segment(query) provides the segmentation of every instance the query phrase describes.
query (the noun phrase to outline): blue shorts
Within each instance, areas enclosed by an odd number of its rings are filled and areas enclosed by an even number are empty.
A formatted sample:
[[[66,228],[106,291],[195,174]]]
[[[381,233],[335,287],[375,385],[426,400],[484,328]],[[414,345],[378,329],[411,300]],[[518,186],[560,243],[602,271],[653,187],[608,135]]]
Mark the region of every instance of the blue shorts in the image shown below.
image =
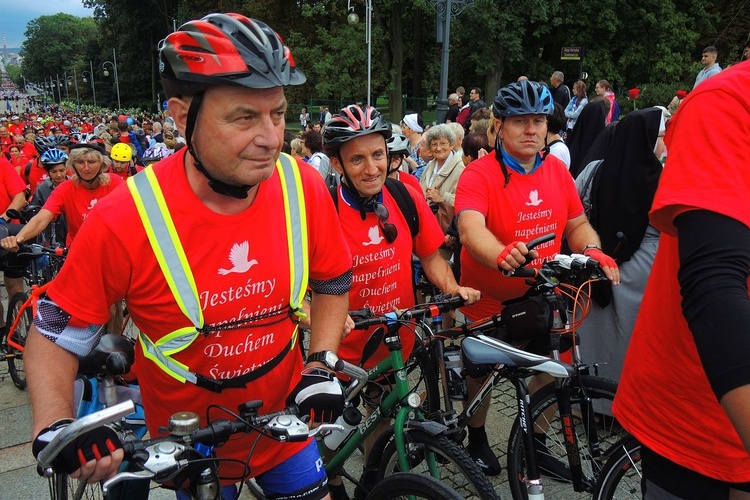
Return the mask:
[[[299,452],[278,465],[255,478],[258,485],[263,491],[266,498],[270,500],[282,500],[288,498],[303,500],[320,500],[328,494],[327,476],[315,441],[311,439],[307,446]],[[221,487],[221,500],[236,500],[239,496],[235,485]],[[177,491],[177,500],[189,500],[189,496]]]
[[[299,452],[256,478],[256,482],[263,490],[266,497],[270,499],[283,499],[287,498],[317,500],[322,498],[328,494],[327,478],[322,459],[315,441],[311,439],[307,446]]]

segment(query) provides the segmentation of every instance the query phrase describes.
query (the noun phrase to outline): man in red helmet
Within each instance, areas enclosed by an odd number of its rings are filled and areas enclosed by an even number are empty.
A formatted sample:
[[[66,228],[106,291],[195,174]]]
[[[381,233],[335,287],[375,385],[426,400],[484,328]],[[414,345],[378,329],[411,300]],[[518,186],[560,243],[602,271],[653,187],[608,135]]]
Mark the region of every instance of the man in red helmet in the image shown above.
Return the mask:
[[[129,312],[141,332],[137,357],[143,403],[151,436],[156,436],[174,411],[191,411],[203,416],[211,404],[234,410],[248,400],[263,400],[262,413],[280,410],[294,403],[315,421],[334,421],[343,408],[342,389],[332,374],[331,354],[336,352],[346,317],[352,264],[328,189],[314,170],[282,154],[286,104],[283,87],[306,81],[280,37],[264,23],[236,14],[213,14],[187,23],[164,39],[160,53],[160,71],[171,115],[188,146],[128,180],[128,187],[103,200],[90,214],[61,272],[41,305],[26,350],[29,387],[34,411],[34,453],[45,447],[56,430],[70,423],[76,356],[89,352],[97,343],[111,303],[127,298]],[[250,449],[249,467],[268,497],[320,499],[329,495],[321,459],[313,440],[281,444],[265,436],[242,434],[218,449],[220,478],[245,476]],[[123,455],[116,436],[102,427],[64,449],[62,469],[93,482],[115,474]],[[313,295],[308,365],[304,367],[297,340],[297,317],[304,317],[301,304],[308,284]],[[222,481],[222,498],[234,498],[234,480]],[[307,215],[306,208],[315,206],[315,218]]]

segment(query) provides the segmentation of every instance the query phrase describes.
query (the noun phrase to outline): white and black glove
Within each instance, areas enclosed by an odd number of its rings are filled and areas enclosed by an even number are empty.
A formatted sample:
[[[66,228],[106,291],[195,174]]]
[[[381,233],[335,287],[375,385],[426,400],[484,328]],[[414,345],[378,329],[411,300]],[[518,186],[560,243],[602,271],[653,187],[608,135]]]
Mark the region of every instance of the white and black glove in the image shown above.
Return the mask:
[[[64,448],[58,455],[53,464],[54,470],[69,474],[77,470],[91,460],[97,460],[110,455],[122,446],[119,436],[113,429],[107,426],[100,426],[80,436]],[[56,436],[74,420],[70,419],[60,419],[41,431],[34,440],[32,446],[32,452],[35,458],[52,440]]]
[[[329,371],[318,368],[307,368],[302,371],[302,378],[285,402],[289,406],[297,404],[299,410],[299,417],[310,415],[312,422],[333,422],[342,414],[345,400],[341,386],[337,378]]]

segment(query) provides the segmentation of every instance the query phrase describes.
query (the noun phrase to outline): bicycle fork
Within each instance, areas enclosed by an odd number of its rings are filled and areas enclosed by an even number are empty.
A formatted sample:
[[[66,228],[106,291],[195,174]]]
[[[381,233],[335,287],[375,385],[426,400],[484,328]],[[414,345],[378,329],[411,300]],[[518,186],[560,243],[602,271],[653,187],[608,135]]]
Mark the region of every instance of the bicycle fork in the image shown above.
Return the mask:
[[[530,412],[530,397],[528,387],[526,383],[521,377],[514,376],[510,378],[516,390],[518,409],[518,416],[521,428],[523,432],[526,457],[527,471],[527,477],[523,479],[526,484],[528,500],[544,500],[543,484],[537,462],[536,455],[533,428],[533,421]]]

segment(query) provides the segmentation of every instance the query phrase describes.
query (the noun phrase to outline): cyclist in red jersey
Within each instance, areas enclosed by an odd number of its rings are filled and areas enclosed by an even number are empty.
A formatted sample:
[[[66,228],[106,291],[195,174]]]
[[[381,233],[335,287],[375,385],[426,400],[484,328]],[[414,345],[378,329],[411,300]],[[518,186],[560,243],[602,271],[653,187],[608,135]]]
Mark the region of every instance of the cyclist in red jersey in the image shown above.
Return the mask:
[[[750,62],[743,62],[700,84],[683,102],[667,127],[666,144],[669,152],[650,212],[650,222],[661,231],[659,245],[629,346],[613,409],[620,423],[642,443],[643,496],[647,499],[709,499],[747,498],[750,494],[750,339],[746,331],[750,320],[748,281],[750,266],[750,214],[743,200],[750,194],[750,174],[744,166],[750,146]]]
[[[455,204],[460,238],[463,245],[461,256],[461,283],[482,290],[482,299],[476,304],[461,309],[469,320],[476,320],[501,312],[503,300],[522,296],[528,287],[522,279],[505,277],[501,271],[512,271],[531,259],[530,266],[539,268],[543,259],[558,253],[564,237],[574,252],[587,254],[600,262],[607,277],[616,285],[619,281],[619,273],[615,261],[601,251],[599,238],[587,220],[572,178],[563,162],[553,156],[541,157],[540,150],[544,147],[547,130],[547,118],[554,110],[551,92],[544,86],[526,79],[501,88],[492,103],[493,119],[498,135],[494,154],[488,154],[469,164],[458,181]],[[500,467],[488,444],[484,426],[489,403],[489,398],[469,422],[469,452],[488,474],[499,474]],[[548,233],[556,233],[556,240],[540,245],[530,254],[524,242]],[[481,379],[469,378],[470,398],[475,394]]]
[[[324,133],[324,146],[332,165],[343,178],[336,192],[339,217],[352,258],[352,285],[349,297],[350,307],[354,309],[368,307],[376,314],[383,314],[415,305],[411,260],[412,253],[418,256],[428,277],[444,292],[463,297],[469,303],[475,302],[481,294],[476,290],[458,285],[451,269],[438,252],[444,238],[440,228],[421,192],[406,185],[406,191],[413,200],[418,213],[419,231],[413,239],[407,220],[388,188],[384,188],[390,166],[388,143],[392,136],[391,127],[377,110],[368,106],[349,105],[327,121]],[[376,327],[363,331],[351,331],[353,324],[349,318],[338,352],[340,358],[355,364],[360,364],[365,344]],[[401,333],[404,358],[408,357],[414,344],[414,333],[405,327]],[[372,357],[365,361],[364,368],[371,368],[389,355],[387,347],[381,344]],[[389,424],[386,420],[364,442],[365,463],[367,462],[371,446]],[[336,499],[348,498],[340,478],[332,478],[332,490]],[[362,478],[363,484],[370,484],[375,479],[368,470]],[[368,416],[374,410],[366,405]]]
[[[302,279],[296,265],[306,263],[313,300],[309,351],[336,351],[348,308],[351,262],[329,193],[319,174],[281,154],[287,105],[283,87],[306,81],[280,37],[265,23],[237,14],[210,14],[171,33],[160,46],[160,70],[170,113],[188,146],[128,180],[128,189],[119,189],[96,205],[82,228],[62,270],[40,304],[36,323],[29,336],[25,358],[34,415],[35,452],[44,448],[54,430],[68,422],[77,354],[86,354],[97,342],[101,327],[109,318],[108,306],[126,297],[129,314],[141,333],[135,354],[149,433],[155,437],[175,411],[194,411],[204,419],[208,406],[217,405],[234,410],[247,400],[263,400],[262,412],[278,411],[293,403],[316,421],[334,421],[342,411],[344,399],[340,385],[322,360],[303,365],[301,350],[296,347],[298,297],[292,292]],[[318,499],[328,497],[325,474],[315,441],[284,443],[255,435],[239,435],[217,450],[223,498],[236,498],[235,479],[244,473],[250,449],[249,466],[268,498]],[[64,452],[72,461],[67,470],[92,482],[114,474],[123,456],[116,436],[101,427]],[[172,292],[167,277],[175,278],[170,265],[160,266],[153,245],[181,248],[185,258],[176,265],[192,276],[191,293]],[[159,223],[135,203],[145,204],[147,186],[160,191],[160,202],[149,201],[152,210],[170,218],[175,230],[167,237],[147,234]],[[151,352],[165,336],[188,327],[196,333],[178,349],[156,358]],[[307,246],[290,253],[286,226],[306,236]],[[305,218],[287,220],[284,193],[292,194]],[[291,173],[292,186],[280,171]],[[190,307],[184,313],[177,300]]]
[[[132,175],[135,168],[133,162],[133,150],[129,144],[123,143],[118,143],[114,145],[110,151],[109,156],[112,163],[109,172],[125,180]]]
[[[69,180],[64,182],[54,190],[40,211],[19,232],[16,236],[9,236],[0,241],[0,245],[7,250],[18,251],[18,244],[32,239],[42,232],[58,215],[65,215],[68,226],[68,233],[65,246],[70,246],[82,224],[98,201],[124,183],[121,179],[102,172],[105,157],[103,148],[97,144],[77,144],[72,146],[66,166],[76,174]]]

